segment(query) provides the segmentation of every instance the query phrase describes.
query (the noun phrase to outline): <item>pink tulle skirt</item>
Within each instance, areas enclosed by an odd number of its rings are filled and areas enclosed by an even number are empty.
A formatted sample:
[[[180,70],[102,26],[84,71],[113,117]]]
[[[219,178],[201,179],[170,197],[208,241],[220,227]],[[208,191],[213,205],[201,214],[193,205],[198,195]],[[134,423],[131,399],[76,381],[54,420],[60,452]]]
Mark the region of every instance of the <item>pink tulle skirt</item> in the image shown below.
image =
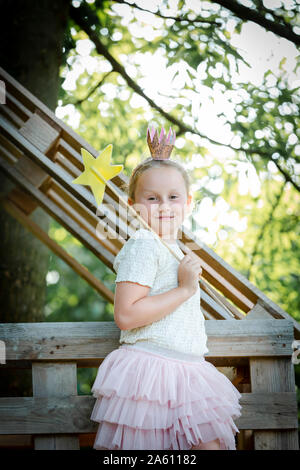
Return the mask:
[[[94,444],[94,449],[101,450],[188,450],[197,445],[218,439],[222,450],[236,450],[235,435],[238,430],[233,420],[241,415],[239,400],[241,395],[228,378],[202,356],[195,362],[168,357],[127,345],[122,346],[108,354],[100,366],[91,392],[96,399],[90,420],[100,422]]]

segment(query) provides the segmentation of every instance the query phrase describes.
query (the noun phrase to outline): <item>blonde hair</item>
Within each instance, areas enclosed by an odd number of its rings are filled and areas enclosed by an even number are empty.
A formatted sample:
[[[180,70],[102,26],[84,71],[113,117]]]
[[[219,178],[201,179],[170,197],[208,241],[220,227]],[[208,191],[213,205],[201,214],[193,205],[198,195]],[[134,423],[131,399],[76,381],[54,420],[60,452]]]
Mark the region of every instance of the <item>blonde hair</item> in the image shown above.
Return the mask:
[[[181,164],[173,160],[156,160],[151,157],[147,158],[135,167],[130,177],[129,183],[124,188],[127,192],[130,199],[134,202],[135,200],[135,192],[138,180],[138,179],[142,173],[151,168],[168,167],[175,168],[181,173],[185,183],[187,195],[189,195],[190,188],[190,184],[189,177],[187,172]]]

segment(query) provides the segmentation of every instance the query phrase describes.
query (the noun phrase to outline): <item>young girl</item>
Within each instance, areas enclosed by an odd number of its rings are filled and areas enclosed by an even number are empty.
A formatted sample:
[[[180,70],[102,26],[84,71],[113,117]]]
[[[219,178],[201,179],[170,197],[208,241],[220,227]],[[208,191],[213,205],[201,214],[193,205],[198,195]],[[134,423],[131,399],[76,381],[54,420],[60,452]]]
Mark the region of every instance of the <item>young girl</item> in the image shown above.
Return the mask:
[[[226,376],[203,357],[208,353],[204,318],[200,308],[200,297],[199,278],[201,267],[197,256],[190,251],[183,253],[177,242],[178,232],[191,205],[188,175],[181,165],[167,158],[159,159],[153,155],[140,163],[132,173],[129,184],[129,204],[133,205],[155,233],[143,228],[136,231],[119,252],[114,261],[114,268],[117,273],[114,309],[115,321],[121,331],[119,348],[108,354],[99,368],[92,390],[96,400],[91,419],[100,423],[94,444],[94,449],[159,450],[220,450],[236,450],[234,434],[239,431],[232,419],[241,416],[239,400],[242,396]],[[180,258],[180,263],[159,238],[170,245]]]

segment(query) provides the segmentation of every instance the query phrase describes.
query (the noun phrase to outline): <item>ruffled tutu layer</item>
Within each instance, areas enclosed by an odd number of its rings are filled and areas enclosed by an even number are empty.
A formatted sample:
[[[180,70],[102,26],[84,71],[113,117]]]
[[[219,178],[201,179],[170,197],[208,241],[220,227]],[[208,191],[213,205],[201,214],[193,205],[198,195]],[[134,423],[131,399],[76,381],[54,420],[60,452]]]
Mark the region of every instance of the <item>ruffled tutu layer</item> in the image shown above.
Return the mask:
[[[91,391],[96,399],[90,420],[100,422],[94,444],[94,449],[156,450],[187,450],[196,445],[218,439],[223,450],[236,450],[234,434],[239,431],[232,419],[241,416],[240,394],[227,377],[203,357],[201,362],[189,362],[161,356],[123,345],[106,356],[99,369]]]

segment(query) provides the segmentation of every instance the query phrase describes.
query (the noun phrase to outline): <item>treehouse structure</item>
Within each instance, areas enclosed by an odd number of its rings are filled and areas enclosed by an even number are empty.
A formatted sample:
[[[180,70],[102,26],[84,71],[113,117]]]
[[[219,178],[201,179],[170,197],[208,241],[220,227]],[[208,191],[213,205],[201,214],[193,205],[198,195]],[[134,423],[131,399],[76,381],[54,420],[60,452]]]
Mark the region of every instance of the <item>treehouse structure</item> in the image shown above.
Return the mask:
[[[136,228],[132,219],[128,220],[127,210],[114,193],[107,187],[104,196],[105,215],[97,205],[89,186],[72,185],[73,180],[83,171],[81,148],[86,148],[96,159],[98,152],[59,119],[41,102],[1,68],[0,79],[5,89],[5,102],[0,107],[0,169],[11,182],[11,187],[1,198],[2,207],[80,275],[108,302],[113,303],[115,295],[105,285],[50,238],[30,217],[36,208],[40,207],[65,228],[112,270],[114,258]],[[199,257],[203,266],[201,289],[201,308],[205,317],[209,354],[205,357],[231,380],[241,394],[242,416],[235,421],[240,431],[236,436],[237,450],[250,449],[282,450],[299,448],[296,392],[294,366],[294,348],[300,338],[300,325],[289,315],[185,228],[180,241],[190,247]],[[0,447],[31,447],[37,449],[78,449],[92,446],[98,424],[91,421],[90,416],[95,400],[92,396],[77,395],[77,367],[98,367],[107,354],[118,347],[119,330],[114,322],[97,322],[45,323],[6,323],[0,325],[0,343],[3,347],[1,368],[32,368],[33,397],[0,397]],[[127,177],[121,173],[110,181],[117,193],[126,198],[121,188]]]

